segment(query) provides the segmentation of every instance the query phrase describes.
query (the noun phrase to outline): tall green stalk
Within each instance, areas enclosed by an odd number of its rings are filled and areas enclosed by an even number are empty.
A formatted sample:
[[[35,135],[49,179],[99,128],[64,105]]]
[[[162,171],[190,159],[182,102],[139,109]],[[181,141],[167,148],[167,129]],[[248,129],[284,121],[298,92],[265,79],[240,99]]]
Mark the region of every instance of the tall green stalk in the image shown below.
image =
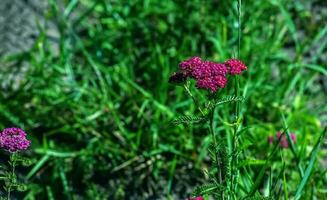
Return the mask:
[[[10,200],[11,196],[11,191],[14,189],[12,189],[16,184],[16,177],[15,170],[17,162],[17,157],[16,153],[13,153],[10,155],[10,159],[9,164],[11,168],[11,170],[9,172],[9,180],[8,184],[6,188],[7,192],[7,199]]]
[[[206,116],[205,115],[200,106],[197,100],[196,100],[194,96],[190,90],[188,85],[186,84],[184,84],[184,87],[188,94],[192,99],[195,105],[202,115],[202,116]]]
[[[219,184],[221,184],[223,183],[222,170],[222,165],[220,156],[218,151],[217,150],[217,145],[218,145],[215,134],[214,129],[214,113],[215,109],[214,109],[210,112],[209,130],[211,134],[214,145],[215,162],[216,168],[218,172],[217,175],[216,179],[217,179]],[[224,191],[221,191],[221,198],[224,200]]]
[[[237,188],[237,181],[239,174],[239,170],[237,169],[238,165],[238,151],[237,153],[238,147],[238,134],[237,134],[239,126],[239,122],[240,106],[239,101],[236,101],[235,104],[235,111],[234,109],[235,114],[235,118],[237,122],[235,126],[233,128],[233,132],[232,153],[232,158],[231,163],[232,171],[231,188],[230,188],[234,195]],[[238,19],[237,17],[238,23],[238,48],[237,46],[238,52],[238,59],[240,59],[241,35],[241,0],[237,0],[237,11]],[[235,96],[239,97],[239,80],[237,76],[235,76],[234,88],[235,92]]]

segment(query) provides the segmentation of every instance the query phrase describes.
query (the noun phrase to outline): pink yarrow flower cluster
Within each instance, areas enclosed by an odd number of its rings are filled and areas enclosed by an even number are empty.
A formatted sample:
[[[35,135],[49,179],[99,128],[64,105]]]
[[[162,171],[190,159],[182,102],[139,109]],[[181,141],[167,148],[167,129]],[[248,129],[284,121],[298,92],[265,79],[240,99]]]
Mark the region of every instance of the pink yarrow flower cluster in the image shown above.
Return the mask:
[[[287,136],[281,132],[279,132],[281,131],[277,132],[276,137],[274,140],[273,136],[269,136],[268,139],[268,143],[273,145],[274,141],[276,141],[280,140],[279,144],[281,148],[288,148],[289,146],[288,139],[287,141]],[[296,135],[294,133],[290,133],[290,137],[293,143],[296,143]]]
[[[30,141],[26,138],[26,134],[23,130],[19,128],[14,127],[12,128],[7,128],[0,132],[0,147],[10,152],[16,152],[26,150],[30,145]]]
[[[247,69],[246,65],[239,60],[235,59],[230,59],[228,60],[224,63],[226,66],[229,72],[229,73],[234,75],[237,74],[241,74],[242,72],[243,71]]]
[[[174,83],[183,83],[188,78],[192,78],[196,80],[196,86],[201,89],[208,89],[213,92],[217,91],[217,89],[225,87],[227,83],[227,79],[226,75],[228,74],[232,75],[239,74],[248,68],[240,60],[234,59],[230,59],[223,63],[219,63],[210,61],[205,61],[198,57],[193,57],[183,61],[179,65],[180,71],[173,74],[170,78],[169,82]]]

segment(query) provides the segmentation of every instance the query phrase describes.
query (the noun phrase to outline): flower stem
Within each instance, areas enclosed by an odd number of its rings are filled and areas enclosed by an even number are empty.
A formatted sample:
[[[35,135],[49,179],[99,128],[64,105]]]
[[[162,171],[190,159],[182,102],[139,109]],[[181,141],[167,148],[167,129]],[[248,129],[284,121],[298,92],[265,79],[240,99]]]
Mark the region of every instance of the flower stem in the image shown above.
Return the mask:
[[[220,158],[219,153],[217,150],[217,142],[214,131],[214,113],[215,109],[213,109],[210,113],[210,117],[209,130],[211,134],[214,145],[214,149],[216,164],[217,171],[218,171],[216,179],[219,181],[219,184],[222,184],[223,180],[222,174],[221,172],[222,166]],[[221,194],[221,198],[224,200],[224,191],[222,191]]]
[[[241,39],[241,0],[237,0],[237,6],[238,22],[238,59],[240,59],[240,55]]]
[[[237,134],[239,126],[239,122],[240,106],[239,101],[235,101],[235,118],[237,122],[233,129],[232,151],[232,158],[231,163],[232,173],[233,175],[231,181],[231,189],[235,195],[237,184],[237,180],[239,172],[238,169],[238,151],[237,153],[238,145],[238,134]],[[241,0],[237,0],[237,4],[238,26],[238,59],[240,59],[241,36]],[[239,81],[237,77],[235,77],[235,95],[239,97]]]
[[[195,98],[189,88],[187,84],[184,84],[184,87],[188,94],[192,99],[195,105],[201,113],[203,117],[204,115],[205,117],[205,115],[196,99]]]
[[[11,196],[12,187],[14,186],[14,182],[16,182],[15,172],[16,162],[17,161],[16,157],[16,153],[12,153],[10,156],[10,162],[9,162],[11,169],[9,180],[9,183],[7,191],[7,199],[10,200]]]

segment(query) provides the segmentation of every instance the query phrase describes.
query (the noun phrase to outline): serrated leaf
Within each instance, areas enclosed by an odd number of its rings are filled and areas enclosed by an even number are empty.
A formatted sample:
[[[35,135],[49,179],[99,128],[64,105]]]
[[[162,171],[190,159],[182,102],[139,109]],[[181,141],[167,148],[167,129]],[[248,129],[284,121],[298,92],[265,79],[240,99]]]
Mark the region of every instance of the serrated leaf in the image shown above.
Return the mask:
[[[231,173],[230,160],[231,162],[231,155],[228,154],[228,151],[226,146],[224,142],[224,140],[220,140],[217,144],[217,146],[215,146],[212,142],[209,146],[209,150],[208,148],[210,158],[211,158],[214,167],[213,168],[213,169],[217,169],[216,174],[219,170],[221,173],[221,177],[223,182],[225,182],[225,183],[230,181]],[[217,159],[216,157],[217,155],[218,157]],[[214,171],[209,171],[212,172]],[[217,161],[218,158],[218,162]]]
[[[247,197],[243,200],[273,200],[273,198],[271,197],[263,197],[260,193],[256,192],[258,193],[255,193],[255,195],[250,197]]]
[[[224,104],[229,103],[240,101],[243,101],[244,99],[244,97],[242,96],[229,96],[216,100],[211,104],[207,106],[207,109],[210,110],[214,109],[216,106]]]
[[[206,184],[199,186],[193,191],[192,196],[197,196],[201,195],[210,194],[216,193],[224,190],[224,187],[215,183],[210,183]]]
[[[181,116],[171,121],[171,123],[176,125],[179,124],[186,124],[199,123],[204,122],[208,119],[204,117],[193,116],[189,116],[185,115],[186,116]]]

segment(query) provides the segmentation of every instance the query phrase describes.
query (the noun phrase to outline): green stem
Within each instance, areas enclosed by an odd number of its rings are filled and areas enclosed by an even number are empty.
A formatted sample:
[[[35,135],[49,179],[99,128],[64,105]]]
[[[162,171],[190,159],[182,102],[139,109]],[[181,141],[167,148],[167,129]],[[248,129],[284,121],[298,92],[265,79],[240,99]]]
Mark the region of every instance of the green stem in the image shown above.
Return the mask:
[[[204,115],[205,117],[205,115],[196,99],[195,98],[189,88],[185,83],[184,86],[184,87],[188,94],[192,99],[195,105],[201,113],[203,117]]]
[[[12,153],[10,156],[10,160],[9,164],[10,164],[12,170],[11,171],[10,180],[7,192],[8,193],[7,195],[7,199],[10,200],[11,196],[11,194],[12,188],[14,184],[13,183],[15,178],[15,174],[16,160],[16,153]]]
[[[241,59],[240,51],[241,47],[241,0],[237,0],[237,5],[238,21],[238,59]],[[236,77],[235,92],[238,97],[239,93],[238,90],[239,86],[239,82],[237,78]],[[236,113],[236,114],[238,118],[239,111],[237,108]],[[236,105],[238,105],[238,103],[240,102],[236,101]]]
[[[216,164],[217,171],[218,171],[216,179],[219,181],[219,184],[222,184],[223,181],[221,171],[222,166],[221,163],[219,156],[219,152],[217,152],[217,142],[214,131],[214,122],[213,124],[214,118],[214,113],[215,109],[213,109],[210,113],[210,119],[209,130],[211,134],[214,145],[214,149]],[[224,200],[224,191],[222,191],[221,194],[222,199]]]
[[[240,55],[241,39],[241,0],[237,0],[237,5],[238,21],[238,57],[240,60]]]
[[[238,175],[239,172],[237,168],[238,166],[238,151],[237,153],[238,145],[238,138],[237,134],[239,126],[238,122],[240,111],[240,106],[239,101],[235,101],[235,117],[237,122],[233,130],[232,152],[232,156],[231,165],[233,173],[232,172],[233,176],[231,180],[231,187],[233,194],[236,194],[237,181]],[[240,59],[241,36],[241,0],[237,0],[237,4],[238,24],[238,59]],[[237,77],[235,77],[235,95],[239,97],[239,81]]]
[[[233,132],[232,155],[232,159],[231,164],[233,172],[234,170],[233,174],[232,172],[233,176],[231,180],[231,187],[234,194],[235,194],[237,183],[237,179],[239,171],[238,170],[238,151],[237,153],[238,145],[238,136],[237,138],[238,125],[235,125],[234,128]]]

